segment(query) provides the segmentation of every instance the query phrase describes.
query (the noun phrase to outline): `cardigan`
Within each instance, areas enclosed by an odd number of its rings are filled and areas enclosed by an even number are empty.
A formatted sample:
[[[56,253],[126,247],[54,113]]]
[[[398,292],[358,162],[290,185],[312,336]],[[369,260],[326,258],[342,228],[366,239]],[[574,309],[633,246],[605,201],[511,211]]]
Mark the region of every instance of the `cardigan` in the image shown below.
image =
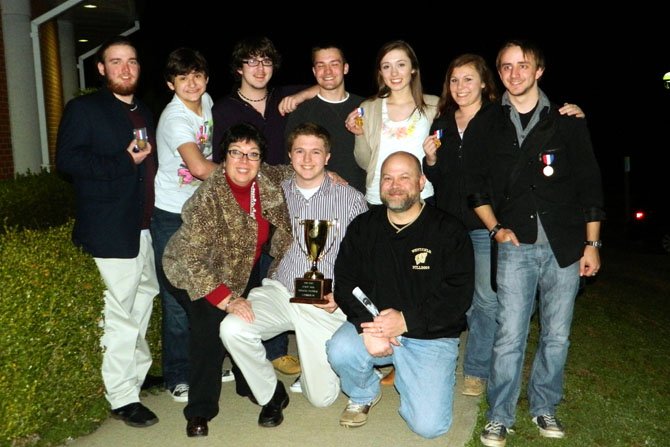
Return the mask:
[[[173,285],[186,290],[192,300],[198,300],[224,283],[237,298],[243,293],[254,265],[254,259],[256,251],[257,221],[241,208],[234,197],[225,178],[225,167],[221,164],[184,205],[181,216],[184,223],[167,244],[163,258],[164,273]],[[280,182],[286,175],[284,169],[263,164],[256,180],[259,188],[260,200],[263,215],[274,228],[270,241],[270,255],[275,258],[270,268],[273,273],[292,241],[290,221]]]

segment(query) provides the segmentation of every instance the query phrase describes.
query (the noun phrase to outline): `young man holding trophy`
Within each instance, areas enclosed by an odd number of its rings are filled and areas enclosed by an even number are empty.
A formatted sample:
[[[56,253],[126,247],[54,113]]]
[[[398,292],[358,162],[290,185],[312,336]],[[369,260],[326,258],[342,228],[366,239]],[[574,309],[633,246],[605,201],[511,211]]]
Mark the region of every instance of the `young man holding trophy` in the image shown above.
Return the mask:
[[[334,300],[331,288],[336,256],[348,224],[358,215],[368,209],[363,195],[352,187],[334,183],[326,174],[326,165],[330,156],[330,136],[324,128],[312,123],[298,125],[288,136],[287,141],[289,156],[296,176],[281,183],[293,226],[294,240],[275,271],[258,287],[250,291],[246,300],[250,307],[250,313],[229,315],[222,322],[220,332],[223,343],[246,378],[257,402],[266,402],[261,411],[258,422],[263,427],[275,427],[283,421],[282,410],[288,405],[289,399],[284,387],[278,380],[271,362],[266,359],[262,341],[294,329],[302,368],[301,384],[304,394],[314,406],[323,407],[330,405],[337,399],[340,389],[338,377],[331,368],[326,355],[325,344],[346,319]]]

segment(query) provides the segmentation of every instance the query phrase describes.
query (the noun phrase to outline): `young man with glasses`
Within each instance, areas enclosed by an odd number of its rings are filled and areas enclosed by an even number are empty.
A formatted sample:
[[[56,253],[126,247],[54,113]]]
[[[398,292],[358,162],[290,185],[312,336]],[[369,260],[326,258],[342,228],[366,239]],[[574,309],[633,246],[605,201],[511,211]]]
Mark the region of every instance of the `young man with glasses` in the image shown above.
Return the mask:
[[[305,86],[281,86],[270,89],[269,84],[275,72],[281,66],[281,56],[270,39],[266,37],[254,37],[241,40],[235,44],[231,57],[230,69],[237,82],[230,94],[218,100],[213,107],[214,124],[214,162],[221,162],[222,153],[219,147],[224,131],[236,123],[247,122],[253,124],[262,131],[268,143],[268,150],[265,160],[269,165],[285,164],[287,160],[284,148],[284,131],[286,123],[286,114],[291,112],[302,102],[315,96],[318,92],[318,85],[305,89]]]
[[[267,150],[264,161],[271,165],[285,164],[287,160],[284,148],[284,131],[286,123],[285,114],[294,110],[300,102],[315,96],[318,91],[318,86],[303,90],[304,86],[286,86],[270,89],[268,85],[274,73],[281,65],[281,57],[271,40],[266,37],[252,37],[237,42],[233,49],[230,66],[232,74],[239,82],[229,95],[217,101],[212,110],[214,121],[213,146],[213,160],[218,163],[222,161],[223,153],[220,145],[225,131],[234,125],[246,122],[254,125],[262,132],[267,142]],[[269,359],[273,360],[275,368],[282,373],[292,375],[301,372],[298,359],[288,354],[288,337],[285,333],[266,343],[267,354]],[[271,260],[265,254],[261,262],[261,276],[265,277]]]

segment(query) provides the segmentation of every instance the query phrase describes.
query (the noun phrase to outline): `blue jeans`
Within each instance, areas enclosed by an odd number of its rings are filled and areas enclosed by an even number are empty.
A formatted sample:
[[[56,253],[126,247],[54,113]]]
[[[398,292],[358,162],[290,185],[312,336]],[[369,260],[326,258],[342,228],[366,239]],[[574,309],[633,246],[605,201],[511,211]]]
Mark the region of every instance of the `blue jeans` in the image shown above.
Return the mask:
[[[469,328],[464,356],[464,375],[488,379],[491,366],[491,360],[492,350],[497,323],[495,319],[498,306],[497,296],[491,285],[491,242],[487,229],[478,229],[469,232],[473,244],[475,259],[475,286],[472,304],[466,315]]]
[[[162,258],[166,246],[170,238],[179,228],[182,222],[181,215],[160,209],[154,208],[151,224],[151,229],[162,307],[162,370],[166,388],[173,389],[177,384],[189,382],[189,325],[188,316],[180,301],[188,303],[190,300],[186,292],[173,286],[166,277],[163,268]]]
[[[516,248],[511,242],[498,245],[498,266],[497,277],[499,306],[497,315],[498,325],[493,349],[492,368],[487,391],[489,406],[486,419],[500,422],[509,427],[514,424],[516,407],[519,395],[524,357],[536,293],[539,285],[539,318],[540,332],[538,345],[531,371],[528,386],[529,407],[531,415],[554,414],[563,394],[563,373],[569,345],[569,336],[575,300],[579,285],[579,261],[560,269],[549,244],[523,244]]]
[[[402,346],[394,347],[392,356],[374,357],[367,352],[362,338],[351,323],[345,322],[326,344],[328,359],[333,369],[340,378],[342,389],[354,403],[363,404],[369,403],[381,392],[379,379],[372,367],[393,363],[395,370],[395,386],[400,396],[400,406],[399,413],[412,431],[426,438],[434,438],[448,432],[452,422],[453,395],[455,382],[455,371],[458,353],[459,339],[451,338],[443,338],[427,340],[399,337]]]

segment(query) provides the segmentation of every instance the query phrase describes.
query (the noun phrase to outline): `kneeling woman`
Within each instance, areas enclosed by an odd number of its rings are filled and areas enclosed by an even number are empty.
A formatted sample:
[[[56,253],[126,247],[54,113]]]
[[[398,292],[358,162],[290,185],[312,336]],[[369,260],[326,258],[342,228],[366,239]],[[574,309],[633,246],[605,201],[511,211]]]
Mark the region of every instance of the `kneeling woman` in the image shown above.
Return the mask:
[[[188,436],[206,436],[208,432],[207,422],[218,414],[221,385],[221,370],[225,352],[219,334],[219,326],[226,314],[234,312],[242,317],[251,311],[245,300],[236,299],[246,296],[250,289],[261,284],[259,263],[262,251],[269,245],[270,253],[275,259],[272,268],[277,264],[292,241],[288,213],[280,184],[289,167],[272,167],[260,164],[266,149],[266,140],[257,128],[249,124],[233,125],[225,134],[221,145],[226,159],[185,204],[182,210],[183,224],[168,243],[163,259],[166,275],[174,286],[185,289],[192,300],[189,315],[191,329],[190,348],[191,377],[188,403],[184,411]],[[242,374],[234,368],[238,394],[251,397],[251,393],[242,378]]]

